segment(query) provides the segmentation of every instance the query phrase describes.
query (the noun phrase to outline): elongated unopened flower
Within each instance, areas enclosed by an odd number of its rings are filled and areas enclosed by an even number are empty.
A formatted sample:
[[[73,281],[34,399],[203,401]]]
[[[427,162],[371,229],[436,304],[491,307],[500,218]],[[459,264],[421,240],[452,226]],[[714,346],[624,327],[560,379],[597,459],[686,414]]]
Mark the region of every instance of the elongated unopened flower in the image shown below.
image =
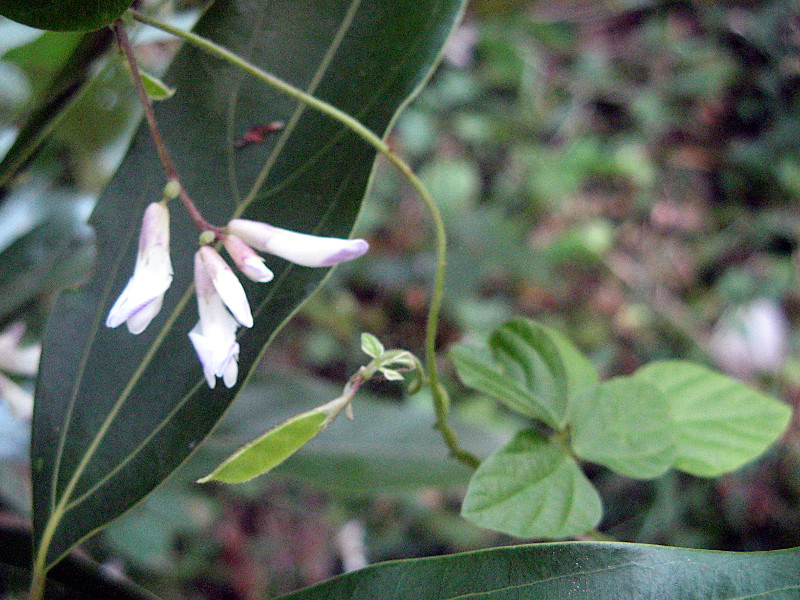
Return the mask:
[[[227,226],[228,233],[235,235],[254,249],[278,256],[296,264],[309,267],[327,267],[358,258],[368,250],[369,244],[364,239],[346,239],[317,236],[295,232],[255,221],[243,219],[233,219]]]
[[[138,253],[133,275],[112,307],[106,320],[106,326],[114,328],[126,321],[129,332],[139,334],[146,328],[159,311],[162,305],[164,294],[172,282],[173,274],[169,251],[169,214],[166,204],[154,202],[149,205],[145,211],[139,238]]]
[[[194,267],[195,283],[199,316],[199,321],[189,333],[189,337],[201,362],[208,385],[214,389],[217,377],[221,377],[226,387],[231,388],[236,382],[238,375],[238,365],[239,345],[236,339],[236,333],[239,323],[228,310],[218,285],[214,280],[214,273],[220,279],[218,266],[215,259],[210,257],[209,253],[203,250],[210,250],[222,261],[221,257],[210,247],[204,245],[195,254]],[[237,286],[241,287],[235,276],[231,273]]]
[[[243,274],[253,281],[260,282],[268,282],[272,280],[274,276],[272,272],[264,263],[264,259],[260,256],[249,246],[239,238],[231,234],[226,234],[223,240],[224,246],[236,265]]]

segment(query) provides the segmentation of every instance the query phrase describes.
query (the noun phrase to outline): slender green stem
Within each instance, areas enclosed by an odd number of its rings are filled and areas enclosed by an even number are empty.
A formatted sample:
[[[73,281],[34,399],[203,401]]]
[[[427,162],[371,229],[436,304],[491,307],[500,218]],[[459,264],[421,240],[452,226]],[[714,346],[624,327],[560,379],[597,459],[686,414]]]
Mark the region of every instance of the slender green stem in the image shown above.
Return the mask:
[[[185,31],[132,10],[131,14],[137,20],[179,37],[206,52],[233,65],[266,84],[341,123],[382,154],[404,175],[419,194],[431,215],[436,234],[436,268],[426,327],[426,366],[433,395],[436,414],[436,427],[441,433],[453,457],[474,468],[480,464],[480,459],[459,447],[457,435],[447,421],[449,413],[449,396],[440,381],[436,361],[436,334],[443,296],[447,246],[444,224],[438,207],[423,183],[413,172],[408,164],[390,150],[386,142],[359,121],[336,107],[315,97],[250,63],[234,53],[219,45],[194,33]]]

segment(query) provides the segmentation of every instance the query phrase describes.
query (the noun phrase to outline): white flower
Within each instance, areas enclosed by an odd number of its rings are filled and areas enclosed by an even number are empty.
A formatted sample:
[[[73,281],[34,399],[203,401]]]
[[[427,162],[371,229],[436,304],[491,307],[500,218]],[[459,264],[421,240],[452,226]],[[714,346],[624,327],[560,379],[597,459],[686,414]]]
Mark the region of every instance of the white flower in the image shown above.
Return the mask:
[[[250,279],[257,282],[267,282],[272,280],[274,276],[272,272],[264,263],[264,259],[254,252],[252,248],[235,235],[227,234],[223,240],[224,245],[229,254],[241,272]]]
[[[22,320],[13,323],[0,334],[0,370],[17,375],[34,376],[38,371],[39,361],[41,353],[41,344],[37,342],[21,346],[26,327]]]
[[[23,322],[19,321],[12,324],[0,334],[0,370],[17,375],[33,376],[37,373],[41,351],[41,344],[33,343],[23,346],[21,344],[26,328]],[[0,371],[0,397],[8,406],[12,416],[26,420],[31,418],[33,407],[33,394],[26,388],[16,383]]]
[[[21,419],[28,420],[32,417],[34,397],[32,393],[16,383],[0,372],[0,396],[6,403],[13,417]]]
[[[201,362],[206,379],[211,390],[215,387],[217,377],[221,377],[226,387],[231,388],[236,382],[238,375],[238,365],[239,345],[236,339],[236,333],[239,323],[227,310],[209,269],[203,250],[209,246],[202,246],[195,255],[194,263],[196,292],[198,304],[199,320],[195,327],[189,332],[189,337]]]
[[[198,278],[197,265],[199,260],[205,274],[209,277],[214,289],[239,323],[247,327],[252,327],[253,320],[248,301],[244,289],[236,276],[224,260],[214,248],[205,244],[196,252],[195,271],[195,282]]]
[[[139,334],[144,330],[159,311],[162,305],[164,295],[171,283],[173,274],[169,252],[169,211],[164,203],[151,203],[145,211],[139,238],[139,248],[133,275],[112,307],[106,320],[106,326],[114,328],[126,321],[130,333]]]
[[[258,222],[244,219],[234,219],[227,225],[227,231],[236,236],[255,249],[275,255],[300,265],[310,267],[327,267],[363,256],[370,246],[364,239],[347,239],[323,237],[299,233]]]

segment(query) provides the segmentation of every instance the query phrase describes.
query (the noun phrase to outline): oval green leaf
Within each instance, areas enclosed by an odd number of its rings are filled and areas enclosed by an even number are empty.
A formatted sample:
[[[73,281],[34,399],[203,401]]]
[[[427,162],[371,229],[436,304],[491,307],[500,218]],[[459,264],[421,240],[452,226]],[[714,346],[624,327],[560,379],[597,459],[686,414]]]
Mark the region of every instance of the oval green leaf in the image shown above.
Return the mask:
[[[742,600],[747,599],[794,600],[800,596],[800,549],[747,553],[709,551],[620,543],[569,542],[506,547],[432,558],[395,561],[380,564],[338,577],[313,587],[280,597],[278,600],[355,600],[372,599],[413,600],[521,600],[544,599],[583,600]]]
[[[702,366],[684,361],[670,360],[651,363],[638,370],[634,376],[650,382],[660,389],[669,403],[672,425],[677,446],[675,468],[698,476],[715,477],[738,468],[755,459],[778,439],[789,423],[791,411],[788,406],[733,379]]]
[[[208,475],[199,479],[197,483],[205,483],[211,481],[219,481],[227,483],[242,483],[268,472],[288,458],[325,428],[328,415],[317,409],[290,418],[241,448],[224,461]]]
[[[108,329],[103,324],[110,307],[130,277],[135,261],[138,231],[144,206],[160,198],[166,179],[147,130],[140,127],[119,170],[101,198],[91,220],[97,232],[98,259],[94,277],[80,290],[62,294],[53,309],[46,332],[33,423],[32,457],[34,537],[40,566],[51,566],[75,544],[133,506],[177,468],[207,436],[250,375],[270,338],[326,276],[326,270],[298,267],[271,256],[266,259],[276,278],[268,284],[244,283],[256,325],[239,333],[239,381],[232,390],[220,384],[209,391],[187,333],[198,321],[192,283],[193,254],[197,246],[197,231],[177,204],[171,214],[172,259],[175,275],[160,314],[140,336],[131,336],[124,328]],[[163,79],[178,92],[169,102],[157,104],[156,115],[185,186],[209,222],[223,224],[236,215],[308,233],[346,238],[352,229],[370,181],[375,154],[372,148],[334,121],[272,91],[240,71],[185,45]],[[397,112],[426,79],[462,9],[462,0],[405,0],[389,3],[379,0],[218,0],[204,14],[195,31],[247,56],[252,62],[333,104],[383,135]],[[279,119],[287,125],[261,143],[238,148],[236,142],[249,128]]]
[[[510,321],[496,330],[490,337],[489,344],[496,361],[507,378],[530,392],[538,401],[539,406],[548,413],[547,424],[558,430],[562,430],[566,422],[571,402],[597,385],[598,377],[596,369],[568,339],[556,330],[527,319],[520,318]]]
[[[462,508],[462,515],[468,520],[480,526],[519,537],[558,538],[584,533],[598,524],[602,515],[602,504],[597,492],[559,441],[549,440],[529,429],[519,433],[503,448],[484,461],[476,471],[470,482]]]
[[[362,388],[354,400],[355,419],[337,418],[328,427],[325,434],[316,436],[289,459],[277,466],[273,475],[298,479],[340,494],[363,496],[386,493],[410,493],[425,487],[436,486],[451,489],[465,487],[473,471],[459,462],[446,459],[448,450],[439,433],[430,427],[430,412],[416,400],[402,403],[384,401]],[[319,403],[342,392],[342,388],[292,371],[273,369],[259,369],[210,437],[173,478],[188,483],[207,473],[239,447],[258,436],[274,423],[290,419],[299,412],[313,411]],[[505,440],[494,432],[467,426],[454,418],[453,423],[463,444],[482,457],[496,450]]]
[[[528,389],[506,375],[495,362],[488,351],[463,344],[456,344],[449,349],[449,356],[455,366],[457,374],[463,384],[487,395],[501,402],[511,409],[519,413],[542,421],[555,428],[557,423],[550,410]]]
[[[0,15],[29,26],[41,29],[60,31],[75,30],[87,31],[98,29],[110,24],[132,5],[132,0],[0,0]]]
[[[588,394],[579,402],[574,403],[574,414],[570,421],[572,434],[571,445],[574,452],[583,459],[601,464],[629,477],[648,479],[658,477],[672,467],[676,453],[669,407],[666,399],[657,387],[644,380],[624,377],[618,377],[602,383],[594,394]]]

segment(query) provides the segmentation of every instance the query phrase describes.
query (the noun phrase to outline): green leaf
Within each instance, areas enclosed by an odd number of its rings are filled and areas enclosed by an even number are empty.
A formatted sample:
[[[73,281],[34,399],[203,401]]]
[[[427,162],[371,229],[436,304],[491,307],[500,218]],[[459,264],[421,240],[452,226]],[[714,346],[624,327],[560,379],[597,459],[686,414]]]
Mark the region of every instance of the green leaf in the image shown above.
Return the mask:
[[[199,479],[197,483],[205,483],[211,481],[220,481],[228,483],[241,483],[266,473],[285,460],[324,429],[329,416],[324,412],[317,409],[294,416],[283,422],[238,450],[208,475]]]
[[[558,429],[562,429],[566,422],[570,402],[598,384],[598,375],[596,369],[568,339],[553,328],[547,327],[530,320],[521,318],[512,320],[491,334],[489,344],[497,361],[508,376],[529,389],[549,410],[556,422]]]
[[[644,380],[619,377],[602,383],[595,394],[587,394],[582,401],[574,404],[575,414],[571,420],[572,433],[571,446],[574,452],[583,459],[601,464],[630,477],[646,479],[660,476],[672,467],[676,454],[668,401],[658,388]]]
[[[82,555],[71,554],[49,573],[45,596],[49,600],[106,600],[112,598],[118,600],[159,600],[156,596],[132,583],[119,573],[112,574],[105,568]],[[6,524],[0,528],[0,579],[3,583],[3,597],[24,598],[30,583],[31,549],[31,535],[29,529]]]
[[[77,284],[85,277],[92,262],[93,252],[90,233],[80,228],[73,222],[64,219],[46,221],[18,239],[0,254],[0,323],[8,320],[27,304],[68,284]]]
[[[596,526],[602,515],[601,501],[595,489],[558,440],[549,440],[530,429],[517,434],[509,444],[484,461],[476,471],[470,482],[462,508],[462,514],[467,520],[484,527],[520,537],[565,537],[582,533]]]
[[[316,586],[283,596],[277,600],[356,600],[369,599],[402,600],[528,600],[537,599],[582,600],[746,600],[795,600],[800,594],[800,549],[746,553],[720,552],[620,543],[568,542],[505,547],[431,558],[394,561],[373,566],[329,580]]]
[[[357,393],[353,406],[356,415],[353,421],[339,418],[332,422],[324,434],[315,437],[288,460],[278,466],[272,475],[301,479],[334,492],[360,496],[378,493],[405,493],[432,486],[453,488],[466,486],[472,471],[457,461],[447,460],[448,451],[439,433],[432,428],[433,416],[417,402],[400,403],[383,401],[363,389]],[[295,372],[275,369],[257,373],[222,420],[219,426],[176,476],[188,483],[205,474],[236,449],[276,423],[289,419],[298,413],[312,410],[325,400],[341,393],[342,388]],[[463,445],[481,456],[487,456],[505,441],[493,432],[466,426],[454,418],[453,423]]]
[[[464,383],[498,399],[514,410],[541,420],[556,430],[562,430],[566,424],[570,402],[598,385],[598,374],[591,364],[560,332],[530,320],[521,318],[512,320],[499,328],[490,336],[489,344],[495,362],[493,366],[485,352],[458,346],[452,355],[460,377]]]
[[[638,370],[634,376],[650,382],[660,389],[669,403],[677,447],[676,469],[700,476],[713,477],[734,470],[755,459],[777,440],[787,426],[792,413],[788,406],[731,378],[699,365],[683,361],[671,360],[651,363]]]
[[[371,334],[366,332],[361,334],[361,350],[371,357],[375,358],[383,353],[385,349],[383,345],[378,338]]]
[[[540,403],[538,398],[527,389],[511,379],[495,364],[493,359],[487,350],[472,347],[462,344],[455,344],[449,350],[449,357],[453,362],[459,378],[463,384],[490,396],[500,401],[513,410],[533,418],[540,419],[552,427],[556,428],[557,422],[548,409]]]
[[[160,198],[166,180],[147,128],[140,128],[119,171],[103,194],[90,221],[96,228],[98,256],[95,276],[80,290],[62,294],[54,306],[45,336],[33,425],[32,455],[34,499],[33,518],[38,560],[48,567],[76,543],[130,508],[180,465],[209,433],[250,375],[270,338],[325,277],[327,270],[298,267],[272,256],[265,257],[276,278],[269,285],[243,281],[255,320],[254,328],[239,330],[239,381],[233,389],[208,389],[187,334],[198,320],[191,279],[198,232],[178,204],[171,211],[172,260],[175,276],[160,313],[141,336],[131,336],[124,328],[108,329],[103,324],[110,307],[130,277],[135,261],[138,231],[144,206]],[[375,154],[372,148],[334,121],[276,93],[232,67],[187,45],[179,53],[163,80],[179,91],[169,102],[157,104],[155,113],[184,185],[208,220],[221,226],[236,215],[303,232],[342,237],[351,231],[370,181]],[[396,113],[426,79],[462,9],[462,0],[409,0],[387,3],[382,0],[333,0],[326,3],[290,0],[218,0],[205,12],[195,31],[247,56],[252,62],[327,100],[383,135]],[[235,142],[251,127],[279,119],[287,125],[261,143],[238,148]]]
[[[17,117],[19,131],[11,147],[0,162],[0,188],[5,188],[16,173],[27,163],[48,137],[58,123],[75,103],[103,51],[110,46],[112,35],[109,29],[86,34],[78,33],[46,32],[26,44],[10,50],[3,55],[3,59],[17,66],[26,76],[32,87],[30,97],[26,105],[26,114]],[[109,93],[107,86],[103,91]]]
[[[33,2],[29,0],[0,0],[0,14],[20,23],[36,28],[60,31],[69,30],[95,30],[110,24],[132,5],[133,0],[37,0]]]
[[[140,71],[140,77],[145,90],[148,96],[155,101],[162,101],[170,98],[175,94],[176,90],[167,86],[159,79],[143,71]]]

